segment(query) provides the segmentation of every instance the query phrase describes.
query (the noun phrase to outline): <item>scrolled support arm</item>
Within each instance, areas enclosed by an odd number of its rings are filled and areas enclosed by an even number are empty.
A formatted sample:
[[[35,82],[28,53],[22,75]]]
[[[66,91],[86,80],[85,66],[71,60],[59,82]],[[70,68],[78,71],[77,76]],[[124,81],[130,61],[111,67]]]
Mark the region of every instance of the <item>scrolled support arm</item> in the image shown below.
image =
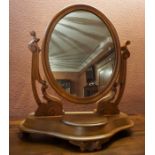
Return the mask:
[[[52,97],[50,94],[49,96],[46,90],[47,90],[48,86],[46,81],[42,79],[39,70],[39,54],[41,50],[38,44],[38,43],[40,39],[36,37],[36,33],[35,31],[31,31],[30,34],[32,36],[32,40],[29,42],[28,47],[29,49],[32,53],[32,60],[31,77],[32,88],[34,96],[34,97],[38,105],[38,108],[35,113],[36,116],[49,116],[62,115],[63,113],[63,108],[60,99],[56,98],[57,97]],[[43,96],[43,98],[47,101],[45,102],[41,101],[41,100],[37,92],[36,81],[37,81],[42,85],[41,89]]]

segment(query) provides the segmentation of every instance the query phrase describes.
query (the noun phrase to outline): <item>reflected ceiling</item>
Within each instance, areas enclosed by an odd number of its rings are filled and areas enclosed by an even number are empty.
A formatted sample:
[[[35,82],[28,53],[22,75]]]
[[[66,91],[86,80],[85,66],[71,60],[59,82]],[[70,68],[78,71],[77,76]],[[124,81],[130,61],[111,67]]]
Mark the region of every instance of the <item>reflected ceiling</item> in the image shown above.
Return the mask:
[[[83,10],[79,11],[72,12],[67,15],[60,20],[55,27],[53,32],[51,35],[51,39],[49,45],[49,63],[52,71],[73,72],[78,72],[80,71],[87,66],[91,64],[91,62],[102,54],[102,56],[112,49],[114,45],[109,31],[106,26],[101,19],[92,13],[87,11],[81,11]]]

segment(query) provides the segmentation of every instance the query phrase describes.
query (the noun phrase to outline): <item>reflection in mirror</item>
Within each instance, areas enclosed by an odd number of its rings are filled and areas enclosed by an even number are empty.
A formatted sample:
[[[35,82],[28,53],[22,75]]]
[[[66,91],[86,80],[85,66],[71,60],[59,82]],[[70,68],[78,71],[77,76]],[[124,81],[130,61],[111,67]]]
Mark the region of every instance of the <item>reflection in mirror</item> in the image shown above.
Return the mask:
[[[82,97],[91,96],[95,94],[99,91],[104,89],[112,78],[115,61],[115,52],[113,41],[110,33],[107,27],[103,21],[99,17],[92,13],[87,11],[79,10],[80,11],[75,11],[68,14],[61,19],[56,25],[51,35],[49,46],[49,54],[48,52],[49,60],[49,64],[54,77],[58,84],[60,86],[66,90],[70,94],[75,96]]]

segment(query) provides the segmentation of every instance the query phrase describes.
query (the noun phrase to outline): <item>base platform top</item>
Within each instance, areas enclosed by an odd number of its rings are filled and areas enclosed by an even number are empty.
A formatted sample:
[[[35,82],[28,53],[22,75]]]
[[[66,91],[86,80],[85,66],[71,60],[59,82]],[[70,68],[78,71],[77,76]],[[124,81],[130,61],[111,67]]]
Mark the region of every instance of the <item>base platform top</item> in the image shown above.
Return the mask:
[[[98,126],[107,124],[107,122],[108,122],[106,117],[102,117],[94,114],[80,113],[82,114],[72,114],[64,115],[62,119],[62,121],[66,124],[74,126],[78,126],[89,127]]]

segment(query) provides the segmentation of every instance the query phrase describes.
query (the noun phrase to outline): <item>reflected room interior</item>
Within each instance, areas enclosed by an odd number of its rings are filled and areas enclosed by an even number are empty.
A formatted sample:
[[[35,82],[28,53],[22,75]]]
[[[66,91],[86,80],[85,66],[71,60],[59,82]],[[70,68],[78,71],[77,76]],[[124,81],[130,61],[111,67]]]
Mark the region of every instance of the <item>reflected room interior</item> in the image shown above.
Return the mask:
[[[51,39],[49,45],[49,63],[50,67],[55,79],[60,87],[66,90],[65,91],[74,96],[82,97],[86,97],[91,96],[95,94],[99,91],[105,88],[105,87],[111,79],[113,72],[115,64],[115,51],[112,38],[110,33],[107,27],[103,21],[93,13],[86,11],[75,11],[68,14],[59,21],[55,27],[51,35]]]

